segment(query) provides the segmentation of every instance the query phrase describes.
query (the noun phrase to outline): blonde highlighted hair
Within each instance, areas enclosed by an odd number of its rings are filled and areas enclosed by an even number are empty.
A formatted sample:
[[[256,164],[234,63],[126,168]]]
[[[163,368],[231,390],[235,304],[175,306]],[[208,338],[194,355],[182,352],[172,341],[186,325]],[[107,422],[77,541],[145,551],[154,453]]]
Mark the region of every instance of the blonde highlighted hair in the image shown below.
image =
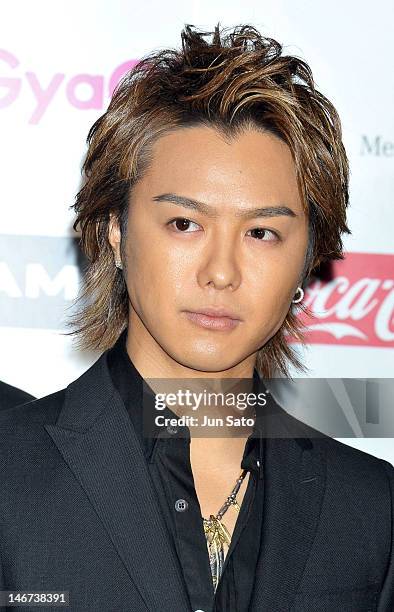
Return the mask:
[[[133,186],[143,175],[151,160],[151,147],[160,136],[180,128],[204,125],[214,127],[230,140],[247,127],[269,131],[288,144],[294,160],[301,198],[309,220],[309,240],[301,282],[305,286],[313,269],[323,262],[344,258],[341,234],[350,232],[346,222],[349,172],[347,156],[343,145],[340,120],[332,103],[316,89],[311,69],[306,62],[294,56],[282,54],[282,46],[275,39],[264,37],[251,24],[221,29],[218,23],[213,32],[203,32],[187,24],[181,34],[182,48],[156,51],[144,56],[117,86],[107,110],[92,126],[88,135],[88,151],[83,165],[84,183],[76,197],[74,230],[80,228],[82,249],[89,261],[81,291],[77,301],[80,306],[69,323],[80,347],[103,350],[110,348],[128,323],[128,296],[123,271],[114,267],[114,256],[107,237],[110,215],[119,221],[122,234],[122,250],[127,228],[127,213]],[[279,331],[258,351],[256,367],[261,376],[289,375],[288,364],[303,372],[305,368],[286,339],[287,333],[304,343],[303,324],[291,307]]]

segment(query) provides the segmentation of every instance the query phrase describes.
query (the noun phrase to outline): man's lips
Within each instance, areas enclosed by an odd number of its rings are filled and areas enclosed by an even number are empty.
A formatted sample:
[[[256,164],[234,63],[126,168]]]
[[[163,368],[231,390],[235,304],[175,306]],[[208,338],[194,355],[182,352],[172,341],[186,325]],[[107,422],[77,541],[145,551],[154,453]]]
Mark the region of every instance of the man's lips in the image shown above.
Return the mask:
[[[241,320],[241,318],[234,312],[228,309],[221,307],[205,307],[202,309],[190,310],[186,311],[192,313],[205,315],[210,317],[229,318],[235,320]]]
[[[241,321],[239,318],[235,318],[235,315],[224,309],[205,309],[201,311],[184,311],[188,319],[195,324],[208,329],[215,330],[222,330],[224,331],[233,329],[238,326]]]

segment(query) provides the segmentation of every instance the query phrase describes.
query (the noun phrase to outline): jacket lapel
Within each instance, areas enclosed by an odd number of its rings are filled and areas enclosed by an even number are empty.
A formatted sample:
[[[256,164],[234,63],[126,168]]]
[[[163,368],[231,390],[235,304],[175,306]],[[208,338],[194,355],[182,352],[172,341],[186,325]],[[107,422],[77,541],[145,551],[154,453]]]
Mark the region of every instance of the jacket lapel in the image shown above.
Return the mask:
[[[264,510],[261,547],[255,582],[251,611],[269,610],[286,611],[290,610],[308,558],[318,524],[325,487],[325,477],[326,461],[322,444],[317,444],[309,437],[312,431],[317,437],[320,432],[311,429],[284,411],[271,397],[263,425],[265,429]]]
[[[149,610],[168,612],[191,609],[182,578],[181,569],[173,551],[163,518],[160,512],[148,469],[140,446],[126,409],[112,382],[104,353],[82,376],[68,386],[64,405],[55,424],[43,425],[89,498],[130,576]]]

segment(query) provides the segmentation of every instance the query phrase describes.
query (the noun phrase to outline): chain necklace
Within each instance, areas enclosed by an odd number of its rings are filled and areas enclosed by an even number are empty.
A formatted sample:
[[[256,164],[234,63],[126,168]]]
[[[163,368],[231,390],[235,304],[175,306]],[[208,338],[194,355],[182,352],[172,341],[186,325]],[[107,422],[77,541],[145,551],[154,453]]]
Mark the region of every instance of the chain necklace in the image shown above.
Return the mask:
[[[230,547],[231,537],[227,528],[221,521],[222,517],[232,504],[238,513],[240,509],[236,497],[240,487],[247,473],[247,470],[243,470],[236,482],[235,486],[216,516],[211,514],[209,519],[203,518],[203,526],[208,548],[210,564],[214,589],[215,593],[223,570],[224,560],[224,545]]]

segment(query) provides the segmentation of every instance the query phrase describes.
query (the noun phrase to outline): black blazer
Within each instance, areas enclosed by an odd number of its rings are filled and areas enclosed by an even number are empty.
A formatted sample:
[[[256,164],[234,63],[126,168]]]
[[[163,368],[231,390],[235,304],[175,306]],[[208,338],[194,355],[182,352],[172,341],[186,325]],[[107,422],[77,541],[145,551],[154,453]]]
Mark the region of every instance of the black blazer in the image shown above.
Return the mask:
[[[0,411],[29,401],[35,399],[34,396],[18,388],[8,384],[0,380]]]
[[[105,352],[84,374],[66,388],[46,397],[0,413],[0,515],[1,589],[16,591],[69,591],[71,612],[185,612],[191,610],[178,561],[174,556],[140,446],[127,411],[111,381]],[[393,612],[394,606],[393,525],[394,469],[389,463],[325,436],[316,439],[318,433],[279,408],[274,427],[284,435],[266,440],[263,536],[251,612],[368,612]],[[24,612],[42,609],[26,606]]]

